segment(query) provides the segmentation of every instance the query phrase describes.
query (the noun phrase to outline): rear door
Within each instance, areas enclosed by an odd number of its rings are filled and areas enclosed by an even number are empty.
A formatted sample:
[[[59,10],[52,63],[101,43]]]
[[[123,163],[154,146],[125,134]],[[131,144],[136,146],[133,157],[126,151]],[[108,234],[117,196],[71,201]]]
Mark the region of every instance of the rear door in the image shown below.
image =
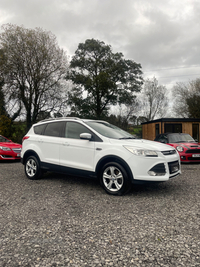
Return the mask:
[[[48,123],[44,131],[43,135],[40,135],[39,139],[38,137],[39,147],[42,152],[42,156],[41,161],[44,162],[51,164],[54,164],[59,166],[59,155],[60,145],[62,141],[61,134],[62,136],[62,131],[64,127],[65,123],[63,122],[50,122],[52,123]]]

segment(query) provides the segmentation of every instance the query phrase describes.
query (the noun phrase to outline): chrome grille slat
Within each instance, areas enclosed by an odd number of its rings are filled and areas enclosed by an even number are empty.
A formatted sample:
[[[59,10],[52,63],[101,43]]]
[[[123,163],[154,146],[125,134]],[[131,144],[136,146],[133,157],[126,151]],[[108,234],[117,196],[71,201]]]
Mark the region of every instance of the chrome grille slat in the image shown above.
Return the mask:
[[[18,149],[18,148],[14,149],[11,149],[16,153],[20,153],[21,152],[21,148]]]
[[[176,151],[174,150],[170,150],[166,151],[161,151],[163,155],[167,155],[165,156],[169,155],[172,155],[176,153]]]

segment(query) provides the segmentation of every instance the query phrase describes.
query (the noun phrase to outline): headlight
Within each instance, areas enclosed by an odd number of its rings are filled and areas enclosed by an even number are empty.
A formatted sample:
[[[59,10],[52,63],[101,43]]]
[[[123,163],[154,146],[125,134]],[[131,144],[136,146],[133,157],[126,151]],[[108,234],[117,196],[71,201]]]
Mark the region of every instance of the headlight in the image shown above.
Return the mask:
[[[135,155],[140,156],[154,157],[158,157],[158,155],[156,151],[151,150],[135,149],[134,147],[130,147],[124,146],[125,148]]]
[[[185,149],[181,146],[177,146],[176,148],[178,152],[183,152],[184,150]]]
[[[4,151],[11,151],[11,149],[7,147],[0,146],[0,149]]]

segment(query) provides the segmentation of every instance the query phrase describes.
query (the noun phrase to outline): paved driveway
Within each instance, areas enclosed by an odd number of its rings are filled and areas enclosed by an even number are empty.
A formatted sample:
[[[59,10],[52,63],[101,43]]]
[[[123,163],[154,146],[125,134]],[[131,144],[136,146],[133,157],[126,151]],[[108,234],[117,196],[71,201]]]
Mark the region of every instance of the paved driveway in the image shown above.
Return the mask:
[[[95,180],[85,179],[55,174],[47,174],[43,179],[36,181],[31,181],[26,178],[21,163],[4,163],[0,162],[0,266],[43,266],[70,266],[74,267],[89,266],[154,266],[189,266],[200,266],[200,165],[182,165],[182,175],[168,182],[155,185],[135,186],[128,195],[119,197],[107,195]]]

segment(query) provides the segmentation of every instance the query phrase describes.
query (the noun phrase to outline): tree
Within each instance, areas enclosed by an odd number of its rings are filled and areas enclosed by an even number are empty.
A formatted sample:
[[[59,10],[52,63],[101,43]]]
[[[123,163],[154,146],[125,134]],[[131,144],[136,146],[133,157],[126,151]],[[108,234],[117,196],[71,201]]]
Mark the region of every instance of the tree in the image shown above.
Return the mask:
[[[2,77],[0,75],[0,116],[4,115],[8,115],[6,113],[5,103],[5,99],[4,95],[3,90],[4,81]],[[1,49],[0,51],[0,60],[2,59],[3,55],[3,53]]]
[[[166,95],[166,87],[162,85],[158,85],[158,81],[155,77],[152,79],[147,79],[144,84],[144,86],[141,92],[141,108],[143,112],[143,117],[146,117],[148,122],[149,121],[155,119],[155,117],[159,115],[159,116],[163,117],[164,114],[166,114],[166,110],[168,105],[168,99]]]
[[[192,118],[200,118],[200,95],[193,95],[189,96],[186,100],[186,102],[188,106],[189,117]]]
[[[181,117],[200,118],[200,80],[198,77],[196,80],[190,81],[186,83],[177,83],[173,88],[174,104],[173,108],[176,115],[176,116]]]
[[[6,115],[5,102],[4,94],[2,89],[4,82],[3,84],[3,80],[0,80],[0,117],[2,115]]]
[[[3,78],[5,84],[3,88],[6,93],[7,101],[10,105],[15,104],[15,110],[19,115],[23,108],[24,109],[26,118],[27,129],[29,129],[31,125],[37,121],[38,115],[42,112],[50,112],[55,110],[62,103],[63,97],[62,87],[60,82],[66,73],[67,69],[67,58],[63,50],[59,48],[54,35],[50,32],[44,31],[40,28],[32,29],[28,29],[14,25],[8,24],[3,26],[3,31],[0,35],[0,48],[3,52],[3,56],[0,61],[0,74]]]
[[[72,112],[79,115],[90,117],[101,118],[107,114],[110,105],[122,104],[122,103],[130,105],[133,103],[134,97],[134,92],[139,92],[143,81],[141,67],[140,65],[131,60],[125,60],[122,53],[113,53],[111,47],[100,41],[92,39],[88,39],[84,43],[80,43],[70,63],[70,70],[67,77],[69,79],[73,82],[73,88],[70,93],[70,97],[72,108]]]

